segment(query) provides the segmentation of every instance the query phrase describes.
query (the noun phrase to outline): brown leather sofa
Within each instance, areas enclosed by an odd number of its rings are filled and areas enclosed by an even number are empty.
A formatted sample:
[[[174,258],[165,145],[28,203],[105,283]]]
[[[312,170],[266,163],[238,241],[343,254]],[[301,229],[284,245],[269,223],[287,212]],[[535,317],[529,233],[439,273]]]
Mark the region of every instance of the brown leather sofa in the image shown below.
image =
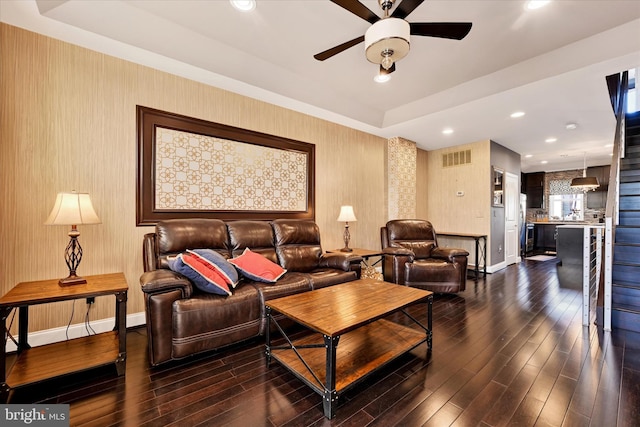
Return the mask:
[[[322,253],[319,229],[314,222],[301,220],[245,221],[224,222],[216,219],[177,219],[158,222],[154,233],[145,234],[143,244],[144,272],[140,279],[145,302],[149,357],[150,363],[154,365],[226,346],[264,334],[266,326],[264,302],[272,299],[354,280],[360,277],[360,256],[342,253]],[[229,297],[202,292],[185,277],[169,269],[168,258],[190,249],[213,249],[227,258],[239,256],[246,247],[263,255],[288,271],[274,284],[242,279]]]
[[[466,286],[467,266],[469,252],[463,249],[439,247],[435,230],[429,221],[414,219],[390,220],[381,230],[381,240],[383,251],[383,273],[385,281],[414,287],[441,293],[453,293],[465,291]]]

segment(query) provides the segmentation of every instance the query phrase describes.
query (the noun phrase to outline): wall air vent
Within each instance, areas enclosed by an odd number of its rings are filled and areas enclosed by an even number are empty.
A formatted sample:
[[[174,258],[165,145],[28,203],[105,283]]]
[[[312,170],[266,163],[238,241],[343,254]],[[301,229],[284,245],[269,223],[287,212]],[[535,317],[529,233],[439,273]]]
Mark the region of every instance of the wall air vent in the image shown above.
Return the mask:
[[[443,168],[463,165],[471,163],[471,151],[469,148],[468,150],[456,151],[457,152],[446,153],[442,155],[442,166]]]

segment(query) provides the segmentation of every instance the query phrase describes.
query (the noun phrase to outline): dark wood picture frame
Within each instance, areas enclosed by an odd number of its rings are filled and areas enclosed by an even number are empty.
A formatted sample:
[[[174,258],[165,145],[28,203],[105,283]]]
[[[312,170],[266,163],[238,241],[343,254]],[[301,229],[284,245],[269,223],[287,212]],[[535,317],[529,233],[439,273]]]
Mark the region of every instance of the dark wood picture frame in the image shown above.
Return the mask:
[[[251,219],[256,220],[271,220],[280,218],[315,220],[315,145],[294,140],[189,117],[137,105],[137,188],[136,193],[137,201],[136,220],[138,226],[154,225],[161,220],[177,218],[215,218],[225,220]],[[304,154],[307,160],[306,179],[307,183],[306,196],[306,211],[255,210],[200,210],[178,209],[157,209],[155,201],[156,175],[155,171],[156,157],[156,131],[157,127],[223,139],[236,142],[256,145],[280,150],[293,151]]]

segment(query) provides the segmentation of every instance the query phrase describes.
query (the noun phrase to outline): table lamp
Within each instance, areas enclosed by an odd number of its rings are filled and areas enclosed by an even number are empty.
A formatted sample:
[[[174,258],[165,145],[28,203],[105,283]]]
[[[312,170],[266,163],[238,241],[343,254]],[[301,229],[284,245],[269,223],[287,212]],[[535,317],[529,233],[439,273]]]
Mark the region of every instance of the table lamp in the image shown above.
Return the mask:
[[[340,214],[337,220],[340,222],[345,222],[345,230],[343,236],[345,247],[340,250],[342,252],[350,252],[354,251],[349,247],[350,236],[349,227],[349,221],[353,222],[357,221],[354,212],[353,207],[347,205],[345,206],[341,206]]]
[[[93,207],[88,193],[66,192],[60,192],[57,196],[54,206],[44,225],[71,225],[71,230],[68,234],[71,239],[65,250],[65,259],[69,272],[69,276],[60,280],[58,285],[65,286],[86,283],[86,279],[76,275],[76,271],[82,259],[82,249],[78,240],[79,232],[76,225],[83,224],[97,224],[101,223]]]

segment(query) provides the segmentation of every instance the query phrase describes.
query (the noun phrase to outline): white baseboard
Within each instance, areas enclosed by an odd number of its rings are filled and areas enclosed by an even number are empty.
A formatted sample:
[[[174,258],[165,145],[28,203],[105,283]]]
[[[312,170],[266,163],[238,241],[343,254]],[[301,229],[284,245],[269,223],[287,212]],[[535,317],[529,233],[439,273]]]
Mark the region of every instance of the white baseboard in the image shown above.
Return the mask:
[[[507,265],[505,261],[498,263],[493,265],[487,266],[487,273],[493,273],[497,271],[501,270],[507,267]]]
[[[28,333],[28,342],[31,347],[34,347],[75,338],[77,338],[89,335],[84,323],[79,324],[73,324],[68,327],[68,331],[66,326]],[[103,319],[90,322],[91,330],[91,334],[96,333],[108,332],[114,329],[115,323],[115,317]],[[145,312],[141,312],[126,315],[126,324],[127,328],[142,325],[146,323]],[[6,352],[12,352],[17,350],[15,343],[9,338],[6,344]],[[13,337],[17,340],[17,336]]]

